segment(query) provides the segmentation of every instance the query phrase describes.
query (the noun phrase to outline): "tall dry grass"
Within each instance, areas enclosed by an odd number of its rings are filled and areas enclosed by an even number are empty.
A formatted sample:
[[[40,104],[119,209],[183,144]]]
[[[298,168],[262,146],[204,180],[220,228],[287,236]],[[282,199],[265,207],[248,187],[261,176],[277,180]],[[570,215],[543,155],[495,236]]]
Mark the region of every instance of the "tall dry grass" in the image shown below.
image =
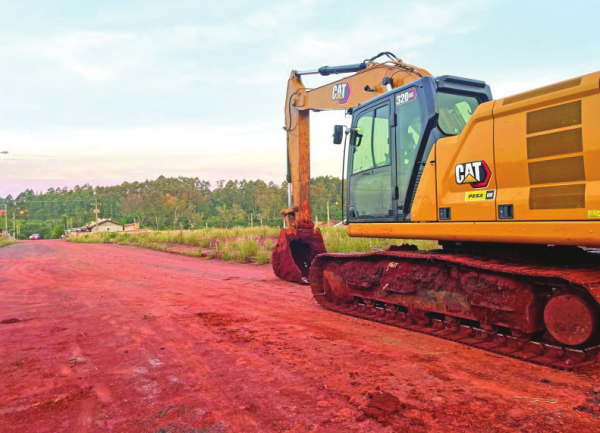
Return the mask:
[[[194,256],[202,256],[202,248],[211,248],[211,256],[216,258],[243,263],[253,263],[264,264],[270,262],[272,252],[280,229],[269,227],[258,227],[254,228],[236,227],[228,229],[201,229],[190,231],[156,231],[137,234],[133,233],[117,233],[87,234],[74,238],[69,238],[68,241],[83,243],[113,243],[137,246],[162,251],[169,251],[169,244],[178,244],[198,247],[198,251],[185,253]],[[369,238],[352,238],[347,235],[345,228],[337,228],[327,227],[322,229],[323,238],[328,252],[336,253],[355,252],[366,252],[385,249],[391,245],[412,244],[423,250],[438,248],[438,244],[434,241]]]

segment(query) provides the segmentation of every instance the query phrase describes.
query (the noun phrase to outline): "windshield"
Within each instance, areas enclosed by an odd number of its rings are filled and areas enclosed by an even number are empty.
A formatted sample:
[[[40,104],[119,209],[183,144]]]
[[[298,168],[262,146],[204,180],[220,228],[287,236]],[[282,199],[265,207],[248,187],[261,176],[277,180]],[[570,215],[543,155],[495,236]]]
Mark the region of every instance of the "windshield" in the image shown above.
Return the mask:
[[[459,135],[463,130],[479,103],[478,98],[461,95],[457,95],[448,93],[437,92],[437,103],[439,116],[438,125],[442,132],[447,135]]]

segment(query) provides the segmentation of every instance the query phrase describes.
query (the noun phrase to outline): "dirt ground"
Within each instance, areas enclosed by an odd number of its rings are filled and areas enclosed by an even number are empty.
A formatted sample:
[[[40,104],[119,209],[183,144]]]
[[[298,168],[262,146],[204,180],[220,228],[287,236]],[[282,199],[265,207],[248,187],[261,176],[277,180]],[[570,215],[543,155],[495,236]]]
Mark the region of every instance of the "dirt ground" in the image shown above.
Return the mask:
[[[113,431],[187,432],[318,431],[499,432],[600,431],[600,366],[574,373],[562,372],[491,354],[432,337],[343,316],[322,309],[311,299],[310,288],[277,280],[269,266],[246,265],[183,256],[118,245],[73,244],[62,241],[30,241],[0,249],[0,432]]]

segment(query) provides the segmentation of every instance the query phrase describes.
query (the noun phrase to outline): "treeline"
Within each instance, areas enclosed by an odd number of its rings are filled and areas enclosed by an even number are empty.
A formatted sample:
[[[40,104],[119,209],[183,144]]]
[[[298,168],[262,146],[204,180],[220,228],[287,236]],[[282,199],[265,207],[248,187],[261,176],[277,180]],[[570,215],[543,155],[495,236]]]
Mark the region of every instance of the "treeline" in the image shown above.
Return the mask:
[[[0,200],[1,210],[7,205],[8,227],[10,233],[16,232],[23,239],[37,232],[44,238],[60,237],[67,228],[81,227],[90,223],[95,219],[94,211],[97,200],[100,218],[108,218],[121,223],[139,222],[142,227],[154,229],[185,229],[207,227],[256,226],[261,225],[282,226],[281,210],[287,206],[287,183],[278,184],[259,180],[221,180],[214,185],[198,178],[183,177],[171,178],[161,176],[157,179],[140,182],[125,182],[119,185],[106,187],[86,185],[69,188],[51,188],[41,194],[29,189],[14,197],[8,196]],[[341,179],[327,176],[312,179],[313,218],[323,221],[327,218],[328,203],[332,220],[341,220]],[[0,219],[1,229],[5,227],[4,214]]]

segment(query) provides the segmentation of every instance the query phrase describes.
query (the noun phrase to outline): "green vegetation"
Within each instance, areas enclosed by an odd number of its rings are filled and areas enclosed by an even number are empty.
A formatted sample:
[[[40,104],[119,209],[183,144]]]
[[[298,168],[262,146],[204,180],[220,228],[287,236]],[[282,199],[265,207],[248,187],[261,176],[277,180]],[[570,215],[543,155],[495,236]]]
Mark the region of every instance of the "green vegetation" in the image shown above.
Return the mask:
[[[15,240],[6,238],[0,237],[0,248],[15,244],[16,242]]]
[[[409,240],[378,238],[353,238],[348,236],[344,228],[323,228],[322,231],[325,244],[328,252],[336,253],[355,252],[367,252],[379,249],[384,249],[391,245],[400,245],[405,244],[415,245],[421,250],[427,250],[434,249],[439,247],[438,243],[434,241],[420,240]]]
[[[257,227],[253,228],[236,227],[229,229],[209,229],[173,231],[158,231],[138,234],[120,233],[85,234],[78,237],[68,238],[70,242],[89,243],[113,243],[137,246],[162,251],[168,251],[173,244],[185,245],[199,247],[197,251],[182,252],[182,254],[193,256],[203,256],[203,248],[212,248],[209,256],[228,261],[234,261],[242,263],[255,263],[262,264],[269,263],[280,229],[272,227]],[[328,227],[322,229],[324,239],[326,247],[329,252],[365,252],[386,248],[390,245],[407,243],[417,245],[419,249],[426,250],[439,247],[436,241],[406,241],[394,239],[366,238],[352,238],[348,237],[344,228],[336,228]]]
[[[70,241],[79,242],[110,242],[115,238],[120,244],[123,239],[133,243],[170,243],[194,246],[202,248],[212,248],[220,240],[249,237],[252,238],[262,238],[277,237],[279,233],[279,228],[273,227],[235,227],[230,229],[212,228],[214,229],[182,230],[153,231],[138,234],[122,233],[83,234],[76,238],[69,238]]]
[[[0,206],[8,206],[9,232],[13,231],[13,216],[22,240],[37,232],[45,239],[60,237],[65,228],[82,227],[94,220],[92,203],[97,199],[99,204],[100,218],[109,218],[120,223],[139,222],[141,227],[156,230],[173,230],[203,228],[223,228],[257,226],[281,227],[282,223],[281,209],[287,206],[287,183],[278,184],[259,180],[239,180],[219,181],[214,185],[200,179],[187,177],[169,178],[161,176],[156,179],[142,182],[125,182],[119,185],[106,187],[86,185],[69,188],[50,188],[44,193],[37,193],[29,189],[15,197],[9,196],[0,199]],[[341,220],[341,179],[327,176],[311,179],[313,218],[322,221],[327,220],[327,208],[329,204],[331,220]]]

